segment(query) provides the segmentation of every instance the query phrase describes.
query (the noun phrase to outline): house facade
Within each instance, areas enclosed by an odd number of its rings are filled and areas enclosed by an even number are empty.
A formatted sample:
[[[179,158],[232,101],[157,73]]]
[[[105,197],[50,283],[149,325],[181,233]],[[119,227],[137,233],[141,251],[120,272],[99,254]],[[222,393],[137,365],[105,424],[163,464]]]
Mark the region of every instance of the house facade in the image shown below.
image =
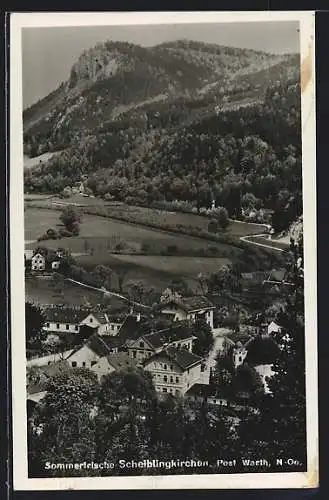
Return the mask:
[[[122,319],[113,316],[109,316],[105,313],[99,312],[91,312],[72,308],[58,307],[52,307],[44,310],[45,321],[44,330],[55,335],[65,333],[78,334],[81,327],[88,327],[101,335],[117,335],[122,323]]]
[[[103,336],[96,333],[87,340],[84,345],[74,350],[66,360],[70,366],[74,368],[77,367],[92,369],[95,364],[102,358],[113,354],[117,354],[123,347],[118,338],[109,336]]]
[[[46,267],[46,258],[41,253],[37,253],[32,257],[31,262],[31,267],[32,271],[44,271]]]
[[[236,369],[244,363],[248,354],[248,352],[247,347],[241,345],[241,346],[238,345],[237,347],[233,349],[233,362],[235,369]]]
[[[275,333],[279,333],[281,331],[281,327],[276,323],[273,321],[268,325],[267,329],[267,333],[270,334]]]
[[[144,369],[152,375],[154,385],[156,390],[159,395],[171,394],[175,396],[183,396],[191,386],[200,381],[204,367],[203,359],[196,355],[186,350],[180,349],[173,347],[160,350],[144,362]]]
[[[151,356],[160,348],[172,346],[180,349],[184,349],[192,353],[193,342],[196,338],[186,329],[185,325],[174,325],[171,327],[152,333],[140,336],[138,339],[127,342],[128,353],[130,357],[140,363]]]
[[[214,330],[214,320],[213,316],[215,307],[206,297],[200,296],[194,296],[192,297],[188,297],[171,300],[166,303],[161,303],[160,305],[161,313],[170,316],[175,321],[179,321],[188,320],[194,322],[198,319],[204,319],[209,326]]]
[[[46,309],[43,311],[45,319],[44,329],[46,332],[50,332],[54,334],[61,334],[65,333],[78,334],[80,329],[80,325],[82,321],[86,316],[86,312],[78,309],[68,308],[52,307]]]
[[[91,313],[85,318],[81,321],[80,326],[88,326],[92,328],[97,329],[97,332],[101,335],[116,335],[118,332],[122,324],[122,320],[119,318],[107,315],[107,313],[95,312]]]

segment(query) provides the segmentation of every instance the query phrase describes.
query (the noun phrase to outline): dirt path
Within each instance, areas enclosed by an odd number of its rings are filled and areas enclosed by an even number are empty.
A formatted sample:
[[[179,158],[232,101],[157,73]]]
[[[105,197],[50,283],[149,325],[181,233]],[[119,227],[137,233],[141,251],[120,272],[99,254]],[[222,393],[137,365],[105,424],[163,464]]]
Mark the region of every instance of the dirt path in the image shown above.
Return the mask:
[[[147,306],[143,304],[133,301],[122,295],[115,292],[111,292],[103,288],[98,288],[70,278],[65,278],[67,279],[65,280],[70,282],[89,289],[102,293],[106,295],[110,295],[121,299],[134,305],[145,308],[146,309],[150,309],[150,306]]]

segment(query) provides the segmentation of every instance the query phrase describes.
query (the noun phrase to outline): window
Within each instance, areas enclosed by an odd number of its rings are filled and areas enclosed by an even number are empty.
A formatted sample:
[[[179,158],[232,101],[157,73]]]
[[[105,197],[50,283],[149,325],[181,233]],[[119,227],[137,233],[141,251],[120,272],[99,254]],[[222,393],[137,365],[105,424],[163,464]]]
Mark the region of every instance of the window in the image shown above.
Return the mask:
[[[140,343],[140,348],[144,348],[144,343],[142,340]]]
[[[60,328],[60,324],[58,323],[57,322],[56,328],[59,329]]]
[[[66,324],[66,330],[69,330],[69,324]]]
[[[86,362],[82,362],[82,366],[85,367],[86,366]]]
[[[133,358],[136,358],[137,352],[135,351],[133,351]]]
[[[93,321],[93,318],[91,316],[90,318],[90,323],[94,322]]]
[[[48,361],[48,367],[51,363],[51,361]]]
[[[48,323],[50,322],[46,323],[46,327],[49,328],[50,327],[50,323]]]
[[[170,383],[173,383],[173,377],[171,375],[170,379]]]
[[[79,326],[77,325],[75,325],[75,331],[78,331],[79,330]]]
[[[170,368],[173,372],[174,368],[173,365],[170,365]]]
[[[164,375],[164,382],[167,382],[167,378],[168,379],[166,375]]]
[[[73,361],[75,362],[72,362],[72,367],[76,367],[77,366],[77,362]]]
[[[167,393],[167,388],[163,388],[163,393]]]
[[[163,366],[166,371],[167,369],[167,364],[164,364]]]
[[[176,377],[176,383],[179,383],[179,377]]]

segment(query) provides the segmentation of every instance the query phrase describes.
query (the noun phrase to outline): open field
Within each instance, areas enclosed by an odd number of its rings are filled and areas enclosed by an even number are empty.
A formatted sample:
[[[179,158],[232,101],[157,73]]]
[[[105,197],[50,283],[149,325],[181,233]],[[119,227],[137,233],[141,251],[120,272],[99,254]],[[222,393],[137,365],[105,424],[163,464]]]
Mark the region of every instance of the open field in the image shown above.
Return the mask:
[[[160,293],[171,284],[172,280],[179,279],[184,280],[191,291],[199,291],[197,277],[198,272],[209,272],[214,271],[225,261],[220,259],[196,259],[197,263],[191,259],[172,257],[174,258],[146,257],[143,262],[142,256],[112,256],[108,254],[100,263],[108,265],[113,271],[111,282],[111,291],[119,292],[117,273],[124,274],[123,290],[125,294],[133,283],[140,282],[147,288],[153,288]],[[102,303],[104,298],[101,293],[66,282],[60,287],[50,279],[27,278],[25,283],[27,300],[43,304],[56,304],[83,305],[88,302],[93,305]],[[86,269],[94,267],[95,264],[90,262],[89,256],[77,258],[77,262],[83,265]],[[124,302],[117,299],[112,300],[121,306]]]
[[[96,253],[101,253],[113,251],[120,245],[127,249],[127,253],[139,252],[147,245],[149,253],[158,254],[174,246],[182,252],[201,251],[213,247],[217,249],[216,255],[223,257],[238,255],[242,250],[233,248],[229,245],[178,234],[170,234],[164,231],[139,226],[98,216],[84,214],[80,229],[80,237],[64,238],[57,240],[50,240],[27,244],[28,248],[33,248],[40,245],[52,248],[62,247],[67,248],[73,253],[87,253],[91,251],[96,258]],[[58,228],[60,224],[59,219],[60,212],[55,210],[26,207],[25,216],[25,240],[29,242],[34,241],[49,228]]]
[[[210,217],[191,213],[173,212],[151,208],[132,206],[117,202],[107,202],[99,198],[87,197],[77,194],[67,199],[63,199],[54,197],[49,200],[41,200],[41,207],[43,203],[48,207],[53,207],[58,209],[66,205],[71,204],[92,210],[101,209],[101,214],[122,220],[159,227],[164,227],[167,229],[190,229],[202,231],[207,231]],[[251,223],[244,223],[232,221],[225,234],[235,237],[257,234],[264,232],[262,225]]]
[[[55,285],[52,279],[48,279],[26,278],[25,283],[25,288],[26,300],[42,304],[57,304],[82,305],[86,305],[87,301],[94,305],[102,303],[102,294],[96,292],[91,290],[86,291],[86,290],[69,282],[65,282],[62,289]]]
[[[158,256],[132,255],[117,254],[115,255],[108,254],[99,263],[109,266],[114,272],[112,282],[112,286],[117,289],[118,285],[116,271],[126,271],[124,289],[132,282],[137,281],[142,281],[145,286],[151,286],[155,287],[157,291],[161,291],[166,287],[168,287],[173,279],[183,279],[192,291],[198,286],[197,277],[199,273],[209,274],[218,270],[221,266],[230,262],[228,258],[206,258],[192,257]],[[91,268],[95,265],[89,256],[82,256],[77,258],[77,261],[83,265],[86,269]]]
[[[220,258],[209,258],[187,257],[165,256],[125,255],[116,255],[115,258],[122,262],[133,264],[147,268],[158,270],[168,273],[180,274],[188,276],[195,276],[199,273],[206,273],[213,272],[223,265],[229,263],[230,259]]]

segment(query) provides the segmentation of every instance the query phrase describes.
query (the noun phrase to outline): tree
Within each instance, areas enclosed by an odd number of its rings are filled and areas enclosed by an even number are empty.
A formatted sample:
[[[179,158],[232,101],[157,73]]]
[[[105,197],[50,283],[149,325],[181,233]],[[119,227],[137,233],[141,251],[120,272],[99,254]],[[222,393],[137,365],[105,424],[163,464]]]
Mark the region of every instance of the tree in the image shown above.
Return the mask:
[[[42,346],[42,341],[46,339],[46,334],[43,330],[45,319],[39,307],[29,302],[25,302],[25,321],[26,349],[35,349],[39,350]]]
[[[214,369],[212,373],[212,378],[211,382],[218,388],[220,394],[227,397],[233,395],[234,390],[233,386],[233,382],[235,374],[235,369],[234,369],[232,352],[228,352],[228,353],[224,355],[220,351],[216,357],[216,361]]]
[[[115,271],[116,277],[117,275],[118,288],[120,293],[123,293],[123,287],[125,279],[127,276],[129,272],[130,271],[126,268],[122,267],[121,268],[117,268]]]
[[[46,387],[47,393],[41,404],[37,406],[29,426],[29,470],[37,477],[48,475],[61,476],[75,476],[86,475],[86,471],[82,469],[56,470],[46,471],[44,465],[47,461],[54,463],[62,462],[69,463],[80,463],[85,461],[89,462],[95,459],[95,427],[92,415],[97,395],[99,389],[96,375],[89,370],[76,368],[67,368],[56,375],[48,381]],[[88,471],[88,475],[92,475],[92,471]]]
[[[252,193],[248,192],[243,195],[241,199],[241,206],[245,209],[255,209],[257,204],[257,200],[256,196]]]
[[[249,394],[252,399],[256,399],[260,397],[264,394],[264,386],[261,378],[255,369],[247,364],[242,364],[237,368],[236,373],[234,380],[234,386],[236,394],[243,393]]]
[[[70,186],[66,186],[61,193],[61,197],[64,198],[68,198],[72,196],[72,190]]]
[[[132,301],[141,303],[143,300],[146,290],[144,285],[143,282],[139,281],[131,284],[129,287],[128,293],[129,297]]]
[[[192,327],[192,332],[194,336],[195,334],[196,339],[193,346],[193,351],[200,356],[206,356],[209,352],[213,344],[214,340],[211,328],[206,322],[205,320],[201,319],[197,319]]]
[[[209,280],[208,276],[203,273],[199,273],[197,277],[198,283],[200,287],[201,292],[203,295],[207,295],[208,291],[208,286]]]
[[[209,288],[209,292],[232,292],[240,290],[241,284],[239,276],[235,269],[230,265],[222,265],[217,272],[210,275],[208,283]]]
[[[171,279],[170,288],[174,293],[177,293],[183,296],[188,294],[189,289],[188,284],[184,279],[178,278],[174,278],[172,281]]]
[[[292,240],[286,268],[286,278],[292,285],[286,295],[286,305],[284,310],[279,316],[281,331],[276,334],[275,338],[280,348],[280,354],[277,360],[273,365],[274,376],[267,382],[272,394],[269,399],[269,406],[266,415],[266,421],[271,420],[271,451],[278,457],[293,456],[305,466],[306,460],[306,407],[305,384],[305,339],[304,316],[304,289],[302,236],[298,243]]]
[[[249,435],[247,447],[251,456],[260,450],[266,450],[265,456],[275,464],[277,459],[293,456],[298,463],[294,470],[305,470],[306,464],[306,408],[305,385],[305,350],[304,311],[303,247],[301,239],[298,243],[292,242],[286,265],[287,280],[293,284],[285,294],[285,306],[278,319],[282,330],[273,336],[280,348],[280,353],[272,367],[274,374],[267,382],[271,393],[264,397],[259,417],[244,422],[243,432],[244,436]],[[282,466],[278,470],[283,471]],[[287,470],[292,471],[291,467]]]
[[[81,215],[75,207],[71,205],[67,205],[63,210],[60,216],[60,220],[68,231],[72,232],[77,230],[77,224],[81,223]]]
[[[147,447],[150,439],[151,423],[157,403],[156,392],[150,374],[140,369],[130,369],[114,372],[104,377],[99,395],[99,411],[96,419],[97,429],[97,453],[100,460],[137,459],[146,458],[148,451]]]
[[[218,222],[220,228],[224,230],[228,227],[230,223],[229,219],[228,212],[225,207],[221,207],[218,214],[217,218]]]
[[[219,230],[219,223],[217,219],[211,219],[208,225],[208,232],[215,233],[217,233]]]
[[[111,284],[113,272],[112,269],[106,266],[102,265],[98,265],[93,269],[92,276],[95,278],[97,286],[102,287],[109,289],[111,288]]]

